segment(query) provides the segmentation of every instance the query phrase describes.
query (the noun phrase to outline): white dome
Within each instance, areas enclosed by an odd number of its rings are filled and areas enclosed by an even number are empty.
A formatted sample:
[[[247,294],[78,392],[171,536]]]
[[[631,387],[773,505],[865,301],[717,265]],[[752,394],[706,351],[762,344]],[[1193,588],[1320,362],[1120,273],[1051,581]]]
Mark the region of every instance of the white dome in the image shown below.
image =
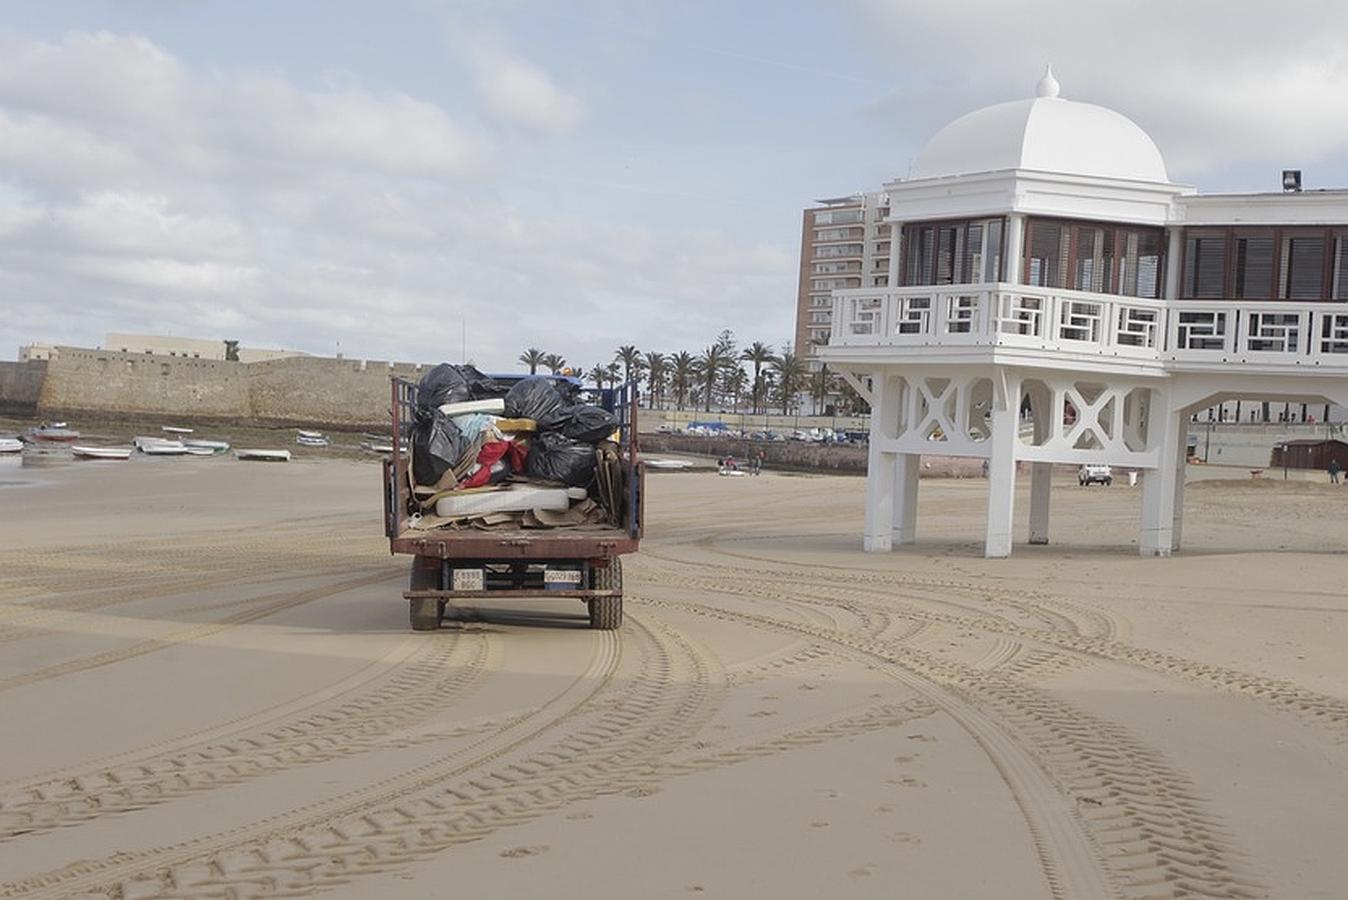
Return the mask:
[[[1020,169],[1140,181],[1169,183],[1164,161],[1156,145],[1142,129],[1125,116],[1104,107],[1057,98],[1057,83],[1047,73],[1036,98],[999,104],[972,112],[947,125],[928,142],[914,163],[909,179],[942,177],[1014,169]]]

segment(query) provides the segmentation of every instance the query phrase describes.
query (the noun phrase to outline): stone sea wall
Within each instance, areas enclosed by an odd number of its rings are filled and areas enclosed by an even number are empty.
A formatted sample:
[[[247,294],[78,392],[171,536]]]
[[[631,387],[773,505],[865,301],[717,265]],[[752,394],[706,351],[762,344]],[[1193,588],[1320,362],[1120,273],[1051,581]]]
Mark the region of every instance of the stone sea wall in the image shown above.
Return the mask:
[[[0,413],[19,415],[34,415],[38,408],[41,391],[47,371],[47,363],[44,359],[26,362],[0,362]]]
[[[386,427],[390,409],[390,375],[419,379],[423,367],[414,364],[313,357],[297,357],[249,363],[59,347],[41,375],[5,375],[16,363],[0,367],[0,405],[11,404],[19,412],[67,416],[89,413],[113,416],[149,416],[187,421],[219,421],[282,425],[303,424],[336,427]]]

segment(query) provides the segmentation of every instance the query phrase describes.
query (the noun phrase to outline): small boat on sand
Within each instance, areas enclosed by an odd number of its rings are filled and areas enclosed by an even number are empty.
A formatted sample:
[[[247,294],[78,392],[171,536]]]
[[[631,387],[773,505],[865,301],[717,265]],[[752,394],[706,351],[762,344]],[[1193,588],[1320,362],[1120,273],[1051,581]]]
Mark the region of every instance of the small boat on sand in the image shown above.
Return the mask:
[[[71,450],[73,455],[78,458],[91,459],[126,460],[130,458],[134,448],[126,447],[104,447],[72,445]]]
[[[303,446],[316,447],[326,447],[330,445],[330,441],[324,434],[313,432],[308,432],[300,431],[297,436],[296,443]]]
[[[251,449],[239,449],[235,451],[236,458],[242,461],[287,462],[292,458],[289,450]]]
[[[22,451],[23,447],[23,443],[19,440],[14,438],[5,437],[0,439],[0,453],[18,453]]]
[[[201,439],[188,439],[181,442],[195,455],[208,455],[203,453],[198,453],[195,451],[206,450],[213,454],[222,454],[226,452],[231,448],[229,442]]]
[[[161,426],[161,431],[168,434],[180,435],[193,434],[193,429],[191,428],[170,426]]]
[[[182,442],[156,437],[137,436],[133,440],[134,445],[142,454],[156,456],[179,456],[187,454],[187,449]]]
[[[56,425],[43,424],[29,430],[26,434],[27,439],[36,443],[59,444],[65,444],[72,443],[80,438],[80,432]],[[66,423],[58,423],[62,426]]]

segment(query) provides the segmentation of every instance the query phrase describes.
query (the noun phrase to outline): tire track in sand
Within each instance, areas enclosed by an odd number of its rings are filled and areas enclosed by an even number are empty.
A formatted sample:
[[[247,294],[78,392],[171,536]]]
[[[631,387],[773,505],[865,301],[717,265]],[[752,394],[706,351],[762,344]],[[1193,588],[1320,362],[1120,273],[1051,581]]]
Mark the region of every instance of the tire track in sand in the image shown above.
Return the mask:
[[[1268,896],[1267,889],[1241,870],[1237,848],[1217,817],[1209,813],[1189,780],[1119,726],[1080,711],[1046,692],[992,671],[977,669],[891,642],[836,632],[784,619],[694,603],[640,598],[638,602],[808,637],[872,662],[953,717],[983,749],[1005,780],[1028,823],[1054,898],[1146,896],[1167,897],[1255,898]]]
[[[0,887],[0,896],[64,896],[78,892],[109,897],[215,895],[237,897],[303,893],[388,869],[541,815],[574,800],[622,790],[650,776],[659,760],[690,739],[705,719],[714,693],[711,658],[666,628],[631,616],[625,632],[592,631],[595,652],[589,668],[551,701],[522,720],[447,757],[352,792],[240,828],[170,846],[80,863]],[[619,636],[640,654],[639,669],[630,680],[614,683],[619,662]]]
[[[455,704],[479,679],[488,663],[487,643],[481,634],[465,634],[452,641],[414,641],[419,650],[409,659],[398,659],[391,671],[384,669],[373,673],[374,687],[354,686],[335,699],[328,698],[259,727],[238,729],[233,735],[162,752],[145,751],[130,759],[125,754],[112,765],[89,765],[56,778],[34,779],[0,793],[0,842],[165,803],[176,797],[208,791],[272,773],[388,747],[405,746],[500,726],[494,722],[431,734],[399,734]]]
[[[64,662],[33,671],[0,678],[0,692],[126,660],[179,644],[192,641],[298,606],[339,593],[403,577],[392,573],[384,566],[370,573],[323,586],[295,591],[273,593],[255,598],[257,604],[222,619],[190,626],[159,638],[142,640],[128,646]]]

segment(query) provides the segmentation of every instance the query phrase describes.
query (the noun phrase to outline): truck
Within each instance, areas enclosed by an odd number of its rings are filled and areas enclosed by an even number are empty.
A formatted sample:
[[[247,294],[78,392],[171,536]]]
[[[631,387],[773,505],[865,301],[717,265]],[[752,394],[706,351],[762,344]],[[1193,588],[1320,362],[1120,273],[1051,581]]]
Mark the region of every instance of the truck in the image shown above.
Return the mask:
[[[410,437],[418,391],[417,383],[396,377],[392,379],[391,451],[383,461],[384,520],[391,553],[411,556],[409,587],[402,595],[409,605],[409,623],[413,631],[433,631],[439,629],[449,605],[455,602],[534,597],[575,599],[586,604],[590,628],[610,630],[621,627],[623,616],[622,556],[638,550],[643,531],[644,467],[640,459],[637,432],[637,392],[634,384],[600,392],[599,403],[618,418],[618,476],[611,486],[608,524],[580,529],[563,527],[544,529],[518,527],[501,530],[417,530],[410,527],[415,509],[411,478]]]

